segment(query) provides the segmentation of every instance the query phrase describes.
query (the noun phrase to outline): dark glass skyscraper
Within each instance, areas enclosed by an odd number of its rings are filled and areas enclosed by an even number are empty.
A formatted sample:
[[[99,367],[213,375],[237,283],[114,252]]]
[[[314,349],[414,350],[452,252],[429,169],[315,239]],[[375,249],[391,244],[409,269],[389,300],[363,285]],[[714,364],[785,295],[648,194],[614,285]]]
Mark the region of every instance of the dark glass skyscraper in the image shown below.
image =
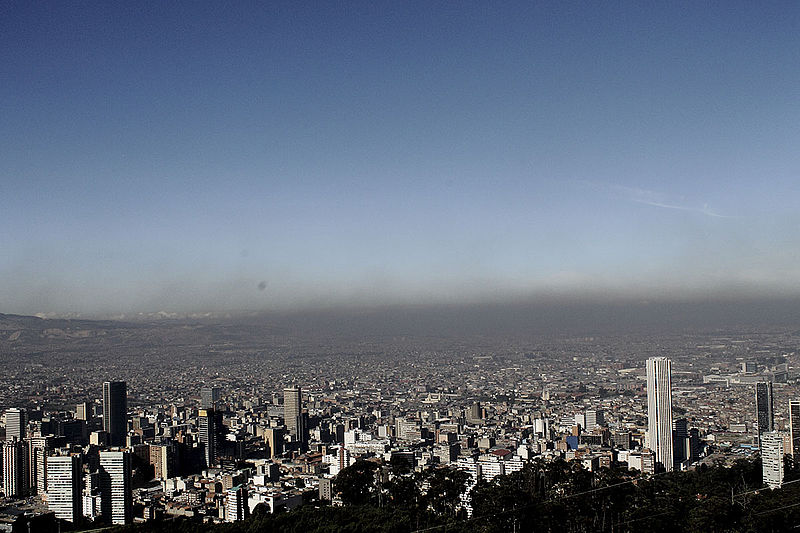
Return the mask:
[[[755,388],[756,417],[757,427],[757,432],[759,439],[759,446],[761,439],[761,435],[766,432],[774,431],[773,391],[772,382],[757,382]]]
[[[109,435],[109,441],[112,446],[124,446],[126,443],[127,427],[127,391],[126,382],[122,381],[103,382],[103,428]]]
[[[209,467],[214,466],[217,462],[218,455],[217,446],[218,436],[217,417],[216,412],[212,409],[199,409],[198,424],[199,440],[203,447],[205,466]]]

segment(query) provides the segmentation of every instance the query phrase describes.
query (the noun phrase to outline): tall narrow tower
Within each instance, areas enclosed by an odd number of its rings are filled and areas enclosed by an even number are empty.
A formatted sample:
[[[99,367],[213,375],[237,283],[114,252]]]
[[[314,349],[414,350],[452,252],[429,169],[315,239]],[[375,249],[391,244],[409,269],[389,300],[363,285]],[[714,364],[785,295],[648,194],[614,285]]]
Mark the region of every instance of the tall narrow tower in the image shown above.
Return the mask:
[[[672,433],[673,427],[671,395],[671,361],[664,357],[654,357],[647,359],[648,430],[650,446],[654,452],[656,463],[667,471],[672,471],[674,466]]]
[[[217,448],[218,440],[217,436],[218,432],[216,412],[212,409],[200,409],[198,419],[199,440],[203,445],[203,450],[206,468],[213,466],[217,463],[218,453]]]
[[[102,515],[113,524],[127,524],[132,522],[131,462],[130,453],[122,451],[99,451],[99,482],[101,494],[101,505]]]
[[[75,522],[82,516],[81,465],[80,455],[66,455],[64,456],[53,456],[48,458],[46,469],[47,483],[47,505],[50,510],[55,512],[57,518]]]
[[[795,461],[800,461],[800,400],[789,400],[789,407],[790,430],[791,444],[791,449],[785,451],[786,453],[791,454]]]
[[[780,432],[774,431],[768,431],[761,435],[762,480],[765,485],[772,489],[780,488],[783,482],[784,473],[783,468],[783,458],[784,454],[783,441],[783,436]]]
[[[755,386],[755,396],[756,412],[757,432],[759,439],[759,446],[761,441],[761,435],[766,432],[774,431],[773,389],[772,382],[758,382]]]
[[[284,389],[284,417],[286,426],[289,434],[299,438],[302,422],[302,390],[298,387],[290,387]]]
[[[126,442],[127,428],[127,391],[126,382],[122,381],[103,382],[103,429],[109,433],[110,446],[125,446]]]
[[[14,438],[6,441],[2,444],[2,470],[3,492],[8,497],[23,497],[28,495],[28,476],[26,475],[27,455],[27,447],[24,442],[18,440]]]

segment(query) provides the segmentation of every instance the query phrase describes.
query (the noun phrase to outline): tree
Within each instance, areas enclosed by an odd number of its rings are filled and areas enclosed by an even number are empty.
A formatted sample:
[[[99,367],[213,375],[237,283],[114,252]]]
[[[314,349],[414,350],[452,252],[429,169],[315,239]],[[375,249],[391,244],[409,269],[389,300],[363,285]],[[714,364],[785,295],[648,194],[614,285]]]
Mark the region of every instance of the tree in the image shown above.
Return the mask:
[[[335,477],[333,482],[334,490],[339,493],[344,504],[349,505],[363,505],[368,504],[374,501],[377,494],[377,488],[375,482],[375,473],[378,468],[376,463],[368,461],[359,460],[354,464],[344,469]]]
[[[455,517],[461,502],[460,499],[465,490],[470,475],[466,472],[449,467],[429,469],[426,476],[429,487],[425,496],[425,500],[428,508],[436,514]]]

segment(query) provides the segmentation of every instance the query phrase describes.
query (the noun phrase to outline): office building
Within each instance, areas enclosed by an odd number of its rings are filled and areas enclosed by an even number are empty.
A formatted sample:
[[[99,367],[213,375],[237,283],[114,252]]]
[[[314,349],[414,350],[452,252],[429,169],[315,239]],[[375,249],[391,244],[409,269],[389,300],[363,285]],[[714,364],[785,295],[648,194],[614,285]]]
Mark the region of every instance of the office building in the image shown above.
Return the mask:
[[[131,462],[130,452],[118,451],[99,451],[99,486],[101,497],[101,513],[111,524],[129,524],[132,520]]]
[[[75,418],[78,420],[88,421],[92,418],[92,414],[91,405],[89,402],[81,402],[76,405],[76,414]]]
[[[786,450],[786,453],[790,453],[795,461],[800,461],[800,400],[790,400],[789,405],[789,423],[790,427],[791,449]]]
[[[264,439],[269,448],[270,458],[274,458],[283,454],[284,450],[283,446],[284,432],[282,428],[268,428],[263,431]]]
[[[483,408],[479,402],[474,402],[469,408],[466,414],[467,421],[480,421],[483,417]]]
[[[689,459],[690,453],[690,449],[688,425],[688,420],[683,418],[673,420],[673,449],[674,461],[677,466]]]
[[[103,430],[108,433],[111,446],[126,446],[127,424],[127,391],[126,382],[122,381],[103,382]]]
[[[3,491],[6,497],[23,497],[27,496],[29,491],[28,482],[28,475],[26,471],[27,459],[27,447],[25,443],[15,439],[5,441],[2,448],[3,486]]]
[[[6,436],[6,440],[10,440],[15,439],[21,441],[26,437],[27,413],[25,409],[11,408],[5,412]]]
[[[217,462],[218,455],[217,451],[218,437],[217,419],[216,412],[212,409],[202,409],[199,411],[198,422],[199,441],[203,446],[203,450],[205,465],[208,467],[215,465]]]
[[[755,386],[756,422],[756,428],[758,437],[760,443],[760,437],[762,433],[769,432],[774,430],[773,393],[772,382],[758,382]]]
[[[218,404],[221,394],[221,388],[216,386],[206,386],[201,389],[200,396],[200,409],[212,409],[216,410],[218,408]]]
[[[82,495],[82,507],[83,515],[93,521],[100,516],[102,512],[102,498],[100,491],[99,480],[100,476],[99,472],[90,472],[85,475],[84,479]]]
[[[304,413],[302,407],[302,390],[298,387],[289,387],[284,390],[284,418],[287,431],[293,438],[293,440],[300,443],[300,449],[306,449],[308,438],[308,428],[307,413]]]
[[[777,431],[771,431],[761,434],[761,440],[762,478],[764,484],[772,489],[780,488],[783,482],[783,458],[784,454],[783,443],[783,435]]]
[[[587,410],[585,413],[585,427],[586,431],[591,431],[597,427],[601,427],[605,426],[604,412],[601,410]]]
[[[47,489],[46,467],[48,454],[52,449],[52,436],[36,436],[27,439],[28,449],[27,453],[28,467],[28,481],[31,494],[44,494]]]
[[[284,389],[284,418],[286,427],[289,434],[297,439],[300,434],[302,427],[301,417],[302,413],[302,390],[298,387],[290,387]]]
[[[161,480],[173,477],[177,474],[177,448],[172,442],[160,445],[152,444],[149,447],[149,461],[154,470],[154,478]]]
[[[632,440],[630,431],[615,431],[612,435],[612,442],[615,448],[623,450],[627,450],[631,448]]]
[[[323,477],[320,477],[318,481],[318,496],[320,500],[325,501],[331,501],[333,492],[332,487],[332,479]]]
[[[82,514],[81,462],[79,455],[66,455],[48,457],[46,469],[47,485],[46,500],[48,508],[55,513],[56,517],[74,523]]]
[[[238,485],[227,490],[225,504],[225,522],[232,522],[244,520],[249,516],[248,493],[247,487],[242,485]]]
[[[647,360],[648,431],[649,445],[654,454],[657,469],[672,471],[674,462],[673,451],[673,440],[672,436],[673,428],[671,393],[671,361],[664,357],[652,357]]]

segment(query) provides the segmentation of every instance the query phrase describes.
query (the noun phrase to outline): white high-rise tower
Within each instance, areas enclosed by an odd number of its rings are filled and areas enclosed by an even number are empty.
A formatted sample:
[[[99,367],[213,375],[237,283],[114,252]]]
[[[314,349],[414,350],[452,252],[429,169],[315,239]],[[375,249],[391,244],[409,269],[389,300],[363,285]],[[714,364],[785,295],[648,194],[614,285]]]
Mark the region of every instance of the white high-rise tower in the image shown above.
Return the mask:
[[[655,460],[667,471],[673,471],[673,440],[672,435],[673,427],[671,393],[671,361],[664,357],[654,357],[647,360],[647,386],[648,408],[648,433],[650,445],[655,454]]]
[[[132,523],[131,463],[130,452],[120,451],[99,451],[99,482],[101,494],[101,508],[104,518],[114,525]]]
[[[80,456],[74,455],[49,457],[46,464],[47,487],[46,498],[48,508],[55,513],[56,517],[75,523],[82,515],[81,466]]]
[[[763,483],[772,489],[780,488],[783,482],[784,473],[783,468],[784,446],[783,448],[784,440],[783,435],[777,431],[771,431],[762,434],[761,441],[762,475]]]

